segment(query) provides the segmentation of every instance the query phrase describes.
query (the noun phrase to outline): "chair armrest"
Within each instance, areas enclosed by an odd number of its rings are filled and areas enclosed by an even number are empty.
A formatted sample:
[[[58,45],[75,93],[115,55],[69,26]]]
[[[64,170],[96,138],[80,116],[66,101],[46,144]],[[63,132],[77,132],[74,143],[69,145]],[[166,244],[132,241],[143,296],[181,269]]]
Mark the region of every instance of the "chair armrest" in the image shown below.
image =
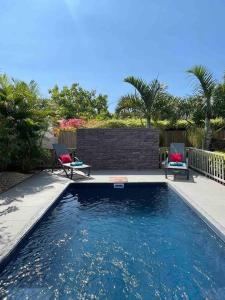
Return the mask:
[[[167,156],[166,160],[162,161],[161,165],[165,167],[167,164],[168,166],[168,158]]]
[[[72,157],[74,161],[80,161],[80,159],[75,156],[76,154],[75,155],[76,150],[74,149],[68,149],[70,153],[70,154]]]
[[[80,159],[75,156],[74,157],[74,161],[80,161]]]

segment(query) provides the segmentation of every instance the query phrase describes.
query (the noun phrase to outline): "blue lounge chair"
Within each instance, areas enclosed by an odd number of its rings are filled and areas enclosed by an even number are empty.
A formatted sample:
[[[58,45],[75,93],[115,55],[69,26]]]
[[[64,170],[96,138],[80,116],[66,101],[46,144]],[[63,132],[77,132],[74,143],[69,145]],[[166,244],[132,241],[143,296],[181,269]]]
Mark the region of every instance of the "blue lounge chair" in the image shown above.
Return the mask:
[[[166,179],[169,171],[170,171],[173,173],[181,172],[186,174],[188,180],[189,180],[189,176],[188,161],[186,157],[186,152],[185,145],[182,143],[171,143],[168,154],[168,157],[165,163],[165,175]],[[183,159],[179,162],[176,162],[171,160],[171,154],[176,154],[174,153],[178,154],[177,153],[181,154],[182,158]]]
[[[91,166],[83,163],[67,149],[65,145],[61,144],[52,144],[55,154],[55,158],[52,167],[52,173],[56,164],[57,163],[65,172],[67,177],[72,179],[74,173],[72,172],[76,170],[82,170],[80,171],[87,170],[87,176],[91,176],[90,175]],[[73,160],[73,162],[71,163],[63,163],[60,158],[61,154],[62,156],[64,154],[70,154],[70,155]],[[70,173],[68,172],[69,170],[70,172]]]

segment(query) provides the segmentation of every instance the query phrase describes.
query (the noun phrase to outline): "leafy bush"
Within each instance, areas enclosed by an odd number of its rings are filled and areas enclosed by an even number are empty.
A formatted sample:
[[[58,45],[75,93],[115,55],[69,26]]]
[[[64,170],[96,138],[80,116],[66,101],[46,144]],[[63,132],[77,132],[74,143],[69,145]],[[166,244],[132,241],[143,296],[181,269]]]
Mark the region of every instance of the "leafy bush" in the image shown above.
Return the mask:
[[[153,122],[153,126],[162,130],[171,129],[172,130],[181,129],[186,129],[192,127],[194,124],[194,122],[190,120],[181,120],[183,119],[175,121],[171,120],[161,120]]]
[[[0,77],[0,125],[1,123],[0,132],[0,151],[1,161],[0,168],[3,169],[9,168],[14,169],[18,169],[23,171],[27,171],[35,167],[42,158],[44,154],[41,145],[41,141],[43,134],[47,127],[47,122],[48,120],[44,109],[43,109],[41,100],[38,96],[37,91],[37,86],[33,81],[28,84],[21,81],[10,80],[5,74]]]
[[[217,153],[221,155],[223,155],[225,161],[225,149],[224,152],[220,151],[214,151],[214,153],[216,153],[217,155]]]
[[[172,122],[169,120],[161,120],[153,122],[153,126],[162,130],[168,129],[172,127]]]
[[[54,134],[55,136],[59,136],[60,134],[60,132],[68,131],[73,132],[75,132],[77,128],[85,127],[83,126],[87,123],[86,122],[84,119],[72,118],[70,119],[63,119],[59,121],[54,124],[56,126],[53,129]]]
[[[89,128],[137,128],[146,127],[146,122],[145,120],[137,119],[119,119],[99,120],[95,120],[97,119],[93,120],[87,121],[84,127]],[[179,120],[176,122],[174,122],[170,120],[161,120],[157,121],[152,121],[152,126],[156,128],[158,128],[162,130],[169,129],[185,129],[190,127],[194,125],[193,121],[187,120]]]
[[[129,119],[119,119],[99,120],[95,119],[87,121],[84,127],[87,128],[125,128],[129,127],[133,128],[138,127],[146,127],[146,121],[144,120],[132,118],[127,118]],[[164,120],[152,121],[152,126],[159,129],[164,130],[169,129],[173,130],[180,129],[187,129],[187,130],[193,127],[196,128],[194,121],[190,120],[185,120],[181,119],[181,120],[174,121],[170,120]],[[217,119],[212,119],[211,122],[212,127],[216,129],[221,128],[225,126],[225,120],[224,120],[220,118],[215,118]],[[202,127],[197,126],[200,128]]]
[[[97,120],[92,120],[88,121],[85,125],[86,128],[126,128],[133,127],[131,128],[141,127],[145,127],[145,123],[141,122],[141,120],[139,119],[110,119],[108,120],[101,120],[103,121]]]
[[[224,127],[225,127],[225,120],[221,118],[214,118],[216,119],[211,119],[211,120],[210,122],[213,129],[220,129]]]
[[[106,121],[102,120],[92,119],[88,121],[87,121],[84,126],[86,128],[97,128],[101,127],[102,124],[105,124]]]
[[[61,129],[65,129],[70,130],[72,128],[78,128],[84,126],[85,122],[83,119],[79,119],[73,118],[71,119],[66,119],[68,120],[63,119],[59,121],[59,128]]]
[[[187,129],[193,126],[194,126],[194,122],[190,120],[178,120],[176,123],[175,127],[178,129]]]

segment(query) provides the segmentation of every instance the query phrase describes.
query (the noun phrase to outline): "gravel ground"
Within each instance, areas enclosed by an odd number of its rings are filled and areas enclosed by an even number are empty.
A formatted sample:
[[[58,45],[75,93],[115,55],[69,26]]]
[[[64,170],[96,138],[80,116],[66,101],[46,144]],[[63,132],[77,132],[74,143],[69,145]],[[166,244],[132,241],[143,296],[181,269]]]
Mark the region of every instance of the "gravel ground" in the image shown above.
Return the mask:
[[[1,193],[22,182],[33,175],[32,173],[30,174],[26,174],[15,172],[1,172],[0,175],[0,193]]]

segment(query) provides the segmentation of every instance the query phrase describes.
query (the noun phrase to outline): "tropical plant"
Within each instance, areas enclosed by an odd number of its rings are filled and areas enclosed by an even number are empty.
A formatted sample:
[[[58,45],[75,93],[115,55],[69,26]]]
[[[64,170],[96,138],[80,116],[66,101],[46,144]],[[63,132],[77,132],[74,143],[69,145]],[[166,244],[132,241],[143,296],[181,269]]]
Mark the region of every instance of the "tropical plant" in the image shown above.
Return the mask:
[[[61,129],[65,129],[78,128],[84,126],[85,122],[83,119],[78,119],[74,118],[72,119],[66,119],[68,120],[63,119],[59,121],[59,128]]]
[[[47,115],[43,108],[41,99],[39,97],[36,83],[32,81],[28,84],[24,82],[8,78],[6,75],[0,75],[0,151],[1,163],[0,168],[4,169],[8,167],[15,168],[25,171],[35,166],[38,161],[41,157],[43,153],[41,146],[41,141],[43,134],[47,127]]]
[[[150,127],[153,114],[156,103],[164,97],[165,97],[165,86],[160,83],[157,79],[152,80],[149,84],[142,79],[133,77],[134,76],[130,76],[126,78],[125,77],[124,81],[132,85],[135,89],[135,94],[129,94],[122,97],[119,102],[116,109],[117,114],[123,111],[126,112],[132,112],[134,116],[141,118],[145,118],[147,123],[147,127]]]
[[[224,79],[222,83],[218,84],[215,90],[214,95],[214,99],[213,108],[214,116],[216,117],[220,117],[224,119],[225,119],[225,76],[224,74]]]
[[[198,84],[196,87],[196,93],[202,96],[203,100],[203,108],[205,116],[204,140],[203,146],[207,151],[210,147],[210,146],[212,138],[212,131],[210,123],[211,117],[212,119],[212,114],[213,98],[216,86],[215,80],[214,79],[212,73],[207,70],[204,66],[198,65],[197,65],[188,70],[187,72],[192,75],[198,80]]]
[[[107,103],[107,96],[102,94],[96,95],[96,91],[89,91],[82,88],[78,83],[74,83],[69,87],[65,86],[60,90],[57,85],[52,89],[49,90],[50,95],[51,93],[50,105],[52,109],[55,113],[55,118],[57,119],[84,118],[89,119],[99,116],[97,115],[101,115],[106,118],[109,115]]]

